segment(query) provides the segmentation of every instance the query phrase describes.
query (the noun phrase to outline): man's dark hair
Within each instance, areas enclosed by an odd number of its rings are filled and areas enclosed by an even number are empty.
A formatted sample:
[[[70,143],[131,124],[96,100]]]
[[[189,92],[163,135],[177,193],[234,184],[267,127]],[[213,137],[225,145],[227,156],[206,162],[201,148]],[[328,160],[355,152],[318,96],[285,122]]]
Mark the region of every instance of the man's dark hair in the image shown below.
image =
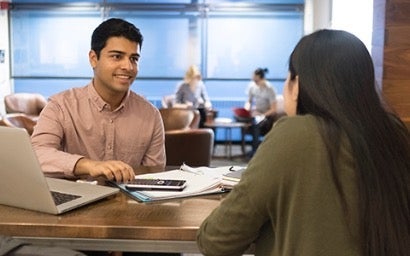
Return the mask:
[[[91,42],[91,48],[96,54],[99,59],[100,53],[105,46],[108,39],[112,37],[123,37],[142,46],[143,37],[139,29],[132,24],[124,20],[116,18],[111,18],[101,23],[94,31],[92,35]]]
[[[262,79],[265,79],[266,75],[269,71],[268,68],[257,68],[254,72],[254,74],[258,76]]]

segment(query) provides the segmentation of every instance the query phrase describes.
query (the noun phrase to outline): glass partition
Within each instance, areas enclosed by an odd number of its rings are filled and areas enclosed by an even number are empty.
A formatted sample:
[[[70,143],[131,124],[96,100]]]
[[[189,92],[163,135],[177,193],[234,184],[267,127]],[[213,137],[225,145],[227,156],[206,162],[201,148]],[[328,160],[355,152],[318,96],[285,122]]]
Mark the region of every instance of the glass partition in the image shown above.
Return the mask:
[[[116,0],[96,1],[55,1],[17,0],[12,2],[10,13],[11,53],[11,69],[15,92],[36,92],[48,97],[65,89],[87,85],[93,75],[88,60],[91,34],[97,25],[107,18],[114,17],[123,18],[133,23],[141,29],[144,39],[141,51],[140,72],[131,89],[161,108],[161,98],[175,92],[176,85],[182,78],[189,65],[194,64],[199,65],[213,105],[218,111],[220,117],[232,117],[232,107],[242,106],[246,98],[246,88],[256,67],[266,67],[270,70],[267,76],[280,95],[286,77],[289,54],[303,34],[303,0],[280,0],[266,1],[262,0],[246,1],[186,0],[168,1],[164,0],[146,1]]]

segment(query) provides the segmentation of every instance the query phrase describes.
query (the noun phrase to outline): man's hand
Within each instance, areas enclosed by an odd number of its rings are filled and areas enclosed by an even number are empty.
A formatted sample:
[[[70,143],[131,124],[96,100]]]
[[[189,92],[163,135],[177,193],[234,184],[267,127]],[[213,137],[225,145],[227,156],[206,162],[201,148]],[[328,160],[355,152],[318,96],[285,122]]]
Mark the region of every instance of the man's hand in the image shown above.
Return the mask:
[[[95,178],[100,176],[104,177],[109,180],[114,180],[118,182],[125,182],[129,181],[134,180],[135,174],[133,168],[127,164],[121,161],[116,161],[112,160],[108,161],[95,161],[85,158],[81,158],[77,163],[74,169],[74,175],[79,176],[84,175],[88,175]]]
[[[152,173],[163,172],[165,170],[164,166],[141,166],[143,165],[136,167],[135,171],[134,169],[136,175],[141,174]]]

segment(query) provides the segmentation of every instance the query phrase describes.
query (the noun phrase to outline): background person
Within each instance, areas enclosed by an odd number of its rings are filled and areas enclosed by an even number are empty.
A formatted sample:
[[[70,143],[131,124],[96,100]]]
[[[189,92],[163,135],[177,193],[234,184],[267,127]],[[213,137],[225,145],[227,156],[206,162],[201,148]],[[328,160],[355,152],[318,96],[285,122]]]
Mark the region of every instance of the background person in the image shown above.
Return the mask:
[[[264,135],[269,132],[276,118],[276,111],[277,107],[276,94],[274,87],[266,79],[266,75],[268,72],[268,68],[258,68],[254,71],[252,81],[249,83],[247,91],[248,99],[244,107],[247,110],[251,112],[251,116],[253,117],[252,126],[250,127],[253,139],[252,144],[252,149],[251,156],[255,153],[258,147],[260,142],[259,137]]]
[[[274,88],[266,78],[266,74],[269,72],[267,68],[257,68],[253,74],[252,80],[249,84],[247,90],[248,99],[245,104],[244,108],[251,112],[253,116],[263,115],[264,116],[268,116],[272,115],[276,113],[276,93]]]
[[[92,81],[84,87],[70,89],[51,97],[49,102],[41,113],[32,136],[32,143],[44,172],[50,176],[66,177],[89,176],[96,177],[101,176],[111,180],[124,181],[133,180],[136,173],[163,170],[165,163],[164,130],[162,120],[158,109],[129,89],[138,74],[138,66],[143,38],[138,28],[124,20],[112,18],[102,23],[94,30],[91,40],[91,49],[89,53],[89,61],[94,73]]]
[[[201,117],[199,127],[203,129],[206,118],[206,112],[212,108],[212,105],[207,93],[206,87],[202,80],[200,72],[198,66],[193,65],[188,68],[185,74],[184,80],[178,84],[177,89],[175,102],[177,107],[183,107],[197,109],[199,110]]]
[[[256,243],[256,255],[397,255],[408,255],[410,240],[410,134],[402,122],[396,117],[386,111],[375,88],[374,67],[370,56],[364,44],[356,37],[344,31],[321,30],[305,37],[299,42],[290,57],[288,78],[285,83],[284,91],[285,109],[289,117],[281,118],[268,134],[238,184],[221,204],[203,223],[198,234],[198,246],[205,255],[241,255],[251,243]]]

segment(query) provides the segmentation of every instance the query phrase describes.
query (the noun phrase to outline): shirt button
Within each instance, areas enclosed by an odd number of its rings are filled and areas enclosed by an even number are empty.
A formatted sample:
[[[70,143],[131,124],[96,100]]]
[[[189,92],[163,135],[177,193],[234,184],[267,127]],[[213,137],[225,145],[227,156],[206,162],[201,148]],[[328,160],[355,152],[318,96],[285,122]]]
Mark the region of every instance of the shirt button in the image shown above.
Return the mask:
[[[113,123],[113,120],[111,119],[108,121],[111,123]]]
[[[109,144],[108,149],[111,150],[112,148],[111,144],[110,146]]]

